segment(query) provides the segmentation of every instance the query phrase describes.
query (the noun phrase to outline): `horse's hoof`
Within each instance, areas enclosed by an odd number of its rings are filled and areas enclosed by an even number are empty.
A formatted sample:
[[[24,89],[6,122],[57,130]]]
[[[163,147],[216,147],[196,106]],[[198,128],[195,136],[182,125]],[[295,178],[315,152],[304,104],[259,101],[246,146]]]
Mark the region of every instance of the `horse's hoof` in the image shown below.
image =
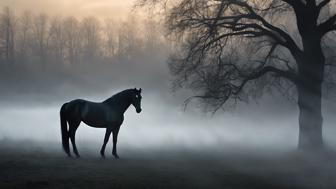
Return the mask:
[[[79,159],[80,157],[80,155],[76,155],[76,158]]]
[[[114,159],[118,159],[121,158],[117,155],[112,155],[116,158]]]

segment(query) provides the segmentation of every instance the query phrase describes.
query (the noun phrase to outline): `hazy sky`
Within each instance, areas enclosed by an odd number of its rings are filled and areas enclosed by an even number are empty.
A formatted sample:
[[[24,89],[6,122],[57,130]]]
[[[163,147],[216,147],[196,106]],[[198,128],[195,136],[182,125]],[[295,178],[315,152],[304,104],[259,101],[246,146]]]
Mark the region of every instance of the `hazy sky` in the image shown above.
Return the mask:
[[[95,16],[104,18],[105,17],[121,18],[126,16],[129,12],[135,0],[0,0],[0,7],[8,6],[15,9],[16,13],[19,13],[23,11],[28,10],[35,13],[44,12],[49,14],[64,15],[71,15],[80,17],[83,16]]]

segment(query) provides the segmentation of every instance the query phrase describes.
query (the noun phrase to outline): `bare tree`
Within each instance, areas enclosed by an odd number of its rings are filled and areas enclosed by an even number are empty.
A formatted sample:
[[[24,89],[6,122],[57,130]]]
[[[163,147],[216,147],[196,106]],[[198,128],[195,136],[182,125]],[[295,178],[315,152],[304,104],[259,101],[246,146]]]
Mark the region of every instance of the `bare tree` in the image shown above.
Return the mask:
[[[117,47],[117,39],[116,41],[117,35],[117,24],[113,19],[107,18],[109,19],[105,19],[103,31],[104,47],[104,53],[107,58],[111,58],[115,56],[117,50],[116,45]]]
[[[15,25],[16,19],[13,11],[9,7],[5,7],[2,14],[0,18],[0,29],[1,29],[0,33],[1,53],[4,57],[4,61],[8,63],[13,63],[14,61],[14,45]]]
[[[66,61],[72,64],[74,63],[78,63],[80,58],[81,49],[80,32],[79,23],[77,19],[73,17],[69,17],[63,20],[64,33],[64,35],[66,46],[66,50],[65,55],[66,53]]]
[[[127,19],[126,21],[122,22],[119,28],[118,33],[118,54],[122,57],[129,59],[133,57],[132,56],[137,54],[141,49],[139,48],[142,48],[141,43],[142,42],[140,37],[139,30],[138,20],[136,19],[135,19],[134,15],[130,15]]]
[[[30,55],[31,51],[30,46],[31,48],[32,34],[32,16],[30,12],[24,12],[19,18],[18,20],[16,36],[16,44],[17,56],[18,62],[25,61],[27,61],[28,55]]]
[[[335,1],[327,0],[207,0],[175,0],[170,1],[142,0],[139,5],[163,3],[166,14],[167,27],[173,34],[178,35],[182,45],[179,53],[172,57],[172,71],[177,77],[177,85],[187,86],[203,92],[197,96],[204,102],[219,108],[231,100],[235,102],[248,98],[251,94],[251,89],[258,89],[255,81],[264,86],[269,83],[272,87],[276,83],[282,86],[294,85],[298,93],[299,121],[299,148],[308,149],[318,149],[323,146],[321,105],[322,85],[325,73],[326,59],[321,45],[324,36],[328,33],[336,30],[336,14],[320,15],[329,6]]]
[[[164,42],[164,39],[162,35],[162,28],[160,24],[157,20],[155,20],[152,18],[148,18],[143,22],[144,28],[144,42],[147,49],[145,50],[151,52],[157,50],[158,50],[158,48],[163,46]]]
[[[33,46],[34,51],[34,55],[36,55],[41,63],[45,62],[47,57],[48,41],[48,17],[47,15],[42,13],[43,14],[40,14],[33,19],[33,34],[34,42]]]
[[[66,41],[64,28],[63,23],[61,18],[56,17],[51,20],[49,31],[48,33],[49,37],[49,47],[51,59],[53,61],[56,63],[62,63],[64,62],[65,54],[65,45]]]
[[[100,33],[101,29],[101,25],[98,19],[94,17],[87,17],[82,20],[81,27],[81,35],[83,51],[83,59],[89,62],[96,60],[100,52],[101,35]]]

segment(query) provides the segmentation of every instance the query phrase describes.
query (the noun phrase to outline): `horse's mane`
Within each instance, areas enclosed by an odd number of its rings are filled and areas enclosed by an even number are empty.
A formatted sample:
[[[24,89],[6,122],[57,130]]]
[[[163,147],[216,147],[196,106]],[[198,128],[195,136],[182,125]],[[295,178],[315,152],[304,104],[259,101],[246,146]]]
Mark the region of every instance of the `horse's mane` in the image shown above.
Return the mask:
[[[102,102],[105,103],[109,104],[111,105],[119,102],[120,104],[120,101],[125,99],[125,97],[127,97],[132,93],[134,92],[134,89],[127,89],[125,90],[113,95],[113,96],[109,98]]]

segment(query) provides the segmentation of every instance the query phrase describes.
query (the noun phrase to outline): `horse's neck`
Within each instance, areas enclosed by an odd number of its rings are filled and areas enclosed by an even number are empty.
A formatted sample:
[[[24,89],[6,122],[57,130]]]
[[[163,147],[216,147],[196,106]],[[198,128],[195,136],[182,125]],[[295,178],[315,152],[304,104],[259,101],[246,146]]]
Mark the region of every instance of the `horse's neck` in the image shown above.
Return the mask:
[[[103,102],[105,103],[109,106],[115,110],[116,110],[121,113],[124,114],[124,112],[128,109],[131,104],[129,100],[127,100],[127,97],[121,97],[117,99],[110,99],[106,101]]]
[[[132,103],[126,102],[128,103],[123,102],[125,103],[119,103],[121,104],[117,107],[115,108],[118,109],[123,115],[127,109],[128,109],[131,104]]]

